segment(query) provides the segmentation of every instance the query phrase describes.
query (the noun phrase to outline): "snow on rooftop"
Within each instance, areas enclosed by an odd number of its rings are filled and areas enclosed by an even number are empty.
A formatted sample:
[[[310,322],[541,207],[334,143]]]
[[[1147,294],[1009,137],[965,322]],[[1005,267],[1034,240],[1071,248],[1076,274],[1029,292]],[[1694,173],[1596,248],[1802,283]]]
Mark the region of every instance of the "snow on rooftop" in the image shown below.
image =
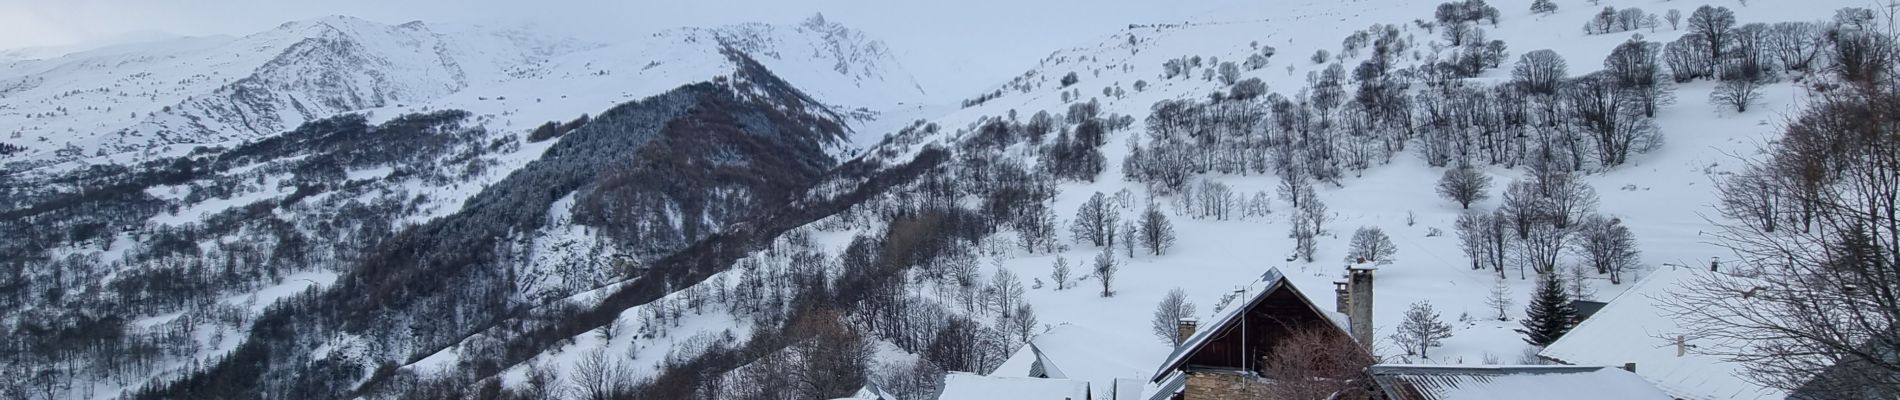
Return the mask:
[[[1152,361],[1129,357],[1126,351],[1114,351],[1135,345],[1155,345],[1152,340],[1145,343],[1106,343],[1097,337],[1105,337],[1082,326],[1065,325],[1035,337],[1035,348],[1043,354],[1043,368],[1060,368],[1061,377],[1089,381],[1089,385],[1106,389],[1115,385],[1115,380],[1127,377],[1138,377],[1154,367]]]
[[[1083,327],[1065,324],[1033,338],[987,376],[1015,378],[1042,378],[1061,381],[1082,381],[1088,384],[1094,399],[1103,400],[1140,399],[1159,388],[1137,378],[1154,366],[1123,351],[1104,351],[1121,345],[1103,344],[1099,333]],[[1148,345],[1148,343],[1132,343],[1126,345]]]
[[[1737,399],[1779,399],[1788,396],[1785,391],[1750,382],[1740,375],[1743,365],[1715,355],[1699,354],[1695,346],[1715,346],[1720,345],[1693,337],[1683,337],[1687,352],[1679,355],[1675,338],[1686,331],[1673,316],[1662,310],[1658,305],[1681,291],[1686,284],[1714,273],[1691,268],[1661,268],[1618,297],[1539,354],[1545,357],[1575,365],[1620,365],[1636,363],[1635,373],[1652,382],[1670,395],[1690,400]]]
[[[1138,379],[1119,378],[1113,381],[1110,387],[1112,391],[1097,397],[1101,398],[1119,400],[1129,400],[1140,399],[1149,389],[1146,382]]]
[[[880,388],[874,383],[866,383],[868,384],[849,397],[838,398],[832,400],[894,400],[898,398],[892,395]]]
[[[1089,399],[1089,384],[1084,381],[1065,379],[1051,379],[1020,377],[983,376],[960,372],[953,372],[945,377],[943,390],[938,400],[983,400],[1006,399],[1039,400],[1080,400]]]
[[[1561,366],[1444,366],[1422,365],[1378,365],[1371,368],[1374,378],[1382,389],[1399,400],[1503,400],[1526,399],[1563,400],[1574,399],[1668,400],[1673,398],[1635,374],[1618,368]]]

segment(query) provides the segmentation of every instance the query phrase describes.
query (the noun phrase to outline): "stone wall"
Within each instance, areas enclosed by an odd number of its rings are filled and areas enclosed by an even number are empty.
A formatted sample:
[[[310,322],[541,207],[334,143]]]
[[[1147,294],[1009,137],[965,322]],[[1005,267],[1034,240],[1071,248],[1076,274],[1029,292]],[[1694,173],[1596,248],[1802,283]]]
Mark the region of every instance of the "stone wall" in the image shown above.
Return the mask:
[[[1206,371],[1188,372],[1186,385],[1182,393],[1184,400],[1244,400],[1267,399],[1267,382],[1261,379],[1236,373]]]

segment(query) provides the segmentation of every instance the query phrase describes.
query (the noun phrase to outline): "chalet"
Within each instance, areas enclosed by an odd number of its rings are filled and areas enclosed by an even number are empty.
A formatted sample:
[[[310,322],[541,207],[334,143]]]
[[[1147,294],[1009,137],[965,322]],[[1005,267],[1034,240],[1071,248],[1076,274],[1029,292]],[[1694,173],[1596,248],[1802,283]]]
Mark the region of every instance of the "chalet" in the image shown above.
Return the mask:
[[[1369,368],[1369,374],[1387,400],[1513,400],[1517,399],[1578,400],[1610,399],[1631,400],[1673,400],[1670,396],[1633,373],[1618,368],[1589,366],[1459,366],[1418,365],[1376,365]]]
[[[1265,274],[1259,284],[1260,288],[1204,324],[1191,320],[1183,320],[1180,326],[1184,339],[1150,378],[1155,387],[1149,399],[1263,399],[1271,381],[1261,376],[1258,363],[1280,339],[1300,329],[1320,328],[1348,336],[1348,330],[1333,316],[1317,307],[1276,269]],[[1363,293],[1370,294],[1371,269],[1362,269],[1354,274],[1363,274]],[[1371,308],[1369,296],[1354,305],[1364,307],[1368,315]],[[1348,289],[1347,293],[1360,292]]]

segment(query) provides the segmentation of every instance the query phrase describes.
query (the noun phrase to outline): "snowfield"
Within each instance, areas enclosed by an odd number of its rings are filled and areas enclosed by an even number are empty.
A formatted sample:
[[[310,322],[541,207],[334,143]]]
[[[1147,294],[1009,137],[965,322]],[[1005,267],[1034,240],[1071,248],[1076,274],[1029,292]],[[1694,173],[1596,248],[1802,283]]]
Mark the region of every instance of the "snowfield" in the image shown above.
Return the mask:
[[[1173,199],[1164,199],[1180,239],[1167,255],[1126,258],[1110,297],[1100,297],[1098,283],[1085,278],[1069,290],[1055,290],[1048,276],[1053,260],[1063,256],[1082,276],[1098,248],[1064,239],[1070,249],[1056,254],[1029,254],[1011,245],[981,262],[985,277],[1002,268],[1046,284],[1025,295],[1051,336],[1076,341],[1069,346],[1096,349],[1094,365],[1157,367],[1171,346],[1150,334],[1148,313],[1168,290],[1184,288],[1203,318],[1214,314],[1222,297],[1257,280],[1268,268],[1279,268],[1322,309],[1333,309],[1332,282],[1342,277],[1347,236],[1359,226],[1381,227],[1399,247],[1397,262],[1376,272],[1376,349],[1388,362],[1459,365],[1539,362],[1516,331],[1535,282],[1509,270],[1509,321],[1498,321],[1485,300],[1496,279],[1489,270],[1472,270],[1458,243],[1454,222],[1463,210],[1434,191],[1441,172],[1408,150],[1388,163],[1342,180],[1341,186],[1319,185],[1319,198],[1333,210],[1315,262],[1292,261],[1285,204],[1276,200],[1271,216],[1246,220],[1213,221],[1187,218]],[[1055,52],[1017,80],[999,88],[1002,96],[972,107],[951,110],[929,121],[944,127],[944,133],[880,149],[899,161],[914,156],[923,145],[959,143],[953,132],[982,118],[1067,110],[1064,91],[1079,90],[1082,99],[1100,99],[1103,113],[1135,116],[1135,126],[1112,133],[1103,149],[1108,168],[1093,183],[1062,183],[1053,207],[1064,228],[1073,211],[1092,194],[1132,191],[1136,199],[1147,198],[1142,184],[1124,181],[1120,168],[1130,140],[1140,140],[1149,106],[1163,99],[1195,99],[1226,87],[1201,78],[1159,79],[1162,62],[1189,54],[1238,61],[1257,51],[1249,43],[1278,48],[1268,67],[1244,72],[1242,78],[1261,78],[1273,92],[1289,93],[1305,86],[1306,74],[1325,68],[1306,59],[1317,50],[1337,51],[1339,39],[1374,22],[1400,25],[1415,47],[1439,39],[1410,22],[1431,17],[1435,2],[1383,1],[1249,2],[1179,24],[1133,27],[1090,44]],[[1601,197],[1600,214],[1621,219],[1638,238],[1644,269],[1631,272],[1620,286],[1590,273],[1588,299],[1608,302],[1655,268],[1667,265],[1698,266],[1731,255],[1707,234],[1716,218],[1714,183],[1778,134],[1781,121],[1800,106],[1805,90],[1786,80],[1767,87],[1761,101],[1742,114],[1705,102],[1716,84],[1703,80],[1674,87],[1674,104],[1663,107],[1656,119],[1665,144],[1613,169],[1589,171],[1585,178]],[[1498,26],[1483,25],[1486,37],[1506,40],[1511,53],[1504,65],[1484,71],[1474,82],[1505,82],[1519,53],[1551,48],[1568,60],[1570,77],[1594,72],[1613,47],[1633,37],[1666,44],[1684,32],[1669,28],[1587,36],[1580,28],[1597,10],[1578,2],[1550,15],[1532,14],[1519,3],[1496,4],[1504,13]],[[1430,302],[1455,330],[1429,358],[1408,357],[1386,338],[1413,302]],[[1740,23],[1826,20],[1839,7],[1867,5],[1852,1],[1800,4],[1761,1],[1746,5],[1728,3]],[[621,352],[627,345],[577,337],[573,345],[551,350],[526,364],[559,370],[590,351]],[[1203,175],[1204,179],[1230,185],[1237,194],[1273,193],[1276,176]],[[1486,166],[1482,171],[1494,179],[1489,199],[1473,205],[1474,211],[1496,208],[1504,185],[1523,175],[1523,170]],[[697,317],[668,333],[671,338],[746,327]],[[1675,8],[1687,13],[1701,2],[1610,1],[1600,6],[1641,7],[1654,14]],[[1100,376],[1075,377],[1099,382],[1142,377],[1131,368],[1098,368]],[[1057,78],[1072,71],[1081,77],[1076,87],[1058,87]],[[634,375],[651,374],[659,365],[636,361]],[[1104,88],[1126,88],[1126,97],[1100,96]],[[1124,220],[1136,217],[1139,206],[1120,209]],[[632,309],[618,323],[638,326]],[[507,382],[518,382],[523,365],[515,367]],[[1133,90],[1136,81],[1150,83],[1145,91]],[[654,346],[676,343],[673,339],[657,339]],[[909,360],[880,360],[885,367]],[[841,254],[843,240],[827,251]],[[995,240],[1008,243],[1012,231]]]
[[[379,124],[409,113],[467,109],[482,139],[519,144],[477,158],[486,168],[450,183],[399,174],[393,166],[345,171],[347,181],[379,185],[336,200],[329,191],[275,213],[318,213],[305,205],[330,200],[360,204],[414,199],[414,212],[393,223],[392,230],[454,214],[473,196],[541,156],[555,141],[523,141],[535,126],[574,119],[687,84],[728,77],[737,67],[724,52],[742,51],[849,120],[855,136],[830,150],[834,156],[902,164],[933,148],[956,149],[975,138],[979,122],[1065,112],[1078,102],[1098,101],[1103,115],[1132,116],[1133,126],[1111,131],[1100,149],[1107,167],[1091,181],[1062,181],[1052,202],[1061,250],[1030,253],[1016,245],[1019,232],[1003,229],[978,243],[980,283],[1006,269],[1019,277],[1039,321],[1035,343],[1056,358],[1069,353],[1066,375],[1100,389],[1151,377],[1174,347],[1151,332],[1151,312],[1170,290],[1183,289],[1203,322],[1221,313],[1223,300],[1258,283],[1263,273],[1277,268],[1321,310],[1334,310],[1333,284],[1344,273],[1350,236],[1360,227],[1380,227],[1399,248],[1395,258],[1375,272],[1374,350],[1385,362],[1424,365],[1541,364],[1518,330],[1537,281],[1532,272],[1474,270],[1459,243],[1456,222],[1465,209],[1436,193],[1442,173],[1411,148],[1362,172],[1346,171],[1337,185],[1316,181],[1317,199],[1330,207],[1313,262],[1297,260],[1288,217],[1296,209],[1273,195],[1281,180],[1273,174],[1195,174],[1192,183],[1220,182],[1247,199],[1260,192],[1273,199],[1269,215],[1223,220],[1192,218],[1179,196],[1157,196],[1121,171],[1133,144],[1148,142],[1146,117],[1160,100],[1206,99],[1230,88],[1195,68],[1184,78],[1163,79],[1163,63],[1191,56],[1239,62],[1272,47],[1268,65],[1239,73],[1291,98],[1330,64],[1357,65],[1367,54],[1340,54],[1341,39],[1374,24],[1392,24],[1412,45],[1397,61],[1400,67],[1422,64],[1444,39],[1413,22],[1431,19],[1438,2],[1395,0],[1235,2],[1179,23],[1139,24],[1048,55],[1018,77],[983,93],[926,93],[880,41],[817,15],[798,24],[760,24],[676,29],[614,43],[587,43],[499,29],[377,24],[345,17],[290,23],[271,31],[240,37],[189,38],[104,48],[54,58],[0,62],[0,135],[4,142],[27,147],[6,173],[24,177],[187,154],[196,146],[235,146],[329,115],[360,114]],[[1601,197],[1596,212],[1622,221],[1636,237],[1643,267],[1626,273],[1620,285],[1588,273],[1586,298],[1603,302],[1617,297],[1660,268],[1696,268],[1733,256],[1710,235],[1720,216],[1715,185],[1772,140],[1808,94],[1793,78],[1769,85],[1747,113],[1708,103],[1717,84],[1706,79],[1672,86],[1673,99],[1654,117],[1664,142],[1617,167],[1587,169],[1582,179]],[[649,378],[714,346],[734,346],[766,327],[717,303],[699,307],[708,293],[735,291],[746,274],[784,273],[794,251],[808,245],[836,263],[856,235],[881,233],[839,229],[837,215],[770,239],[770,245],[696,285],[674,287],[661,301],[622,309],[613,324],[567,339],[497,373],[502,387],[520,387],[544,372],[566,380],[592,357],[616,358],[630,379]],[[1532,14],[1522,2],[1497,2],[1499,23],[1479,25],[1485,38],[1506,41],[1509,56],[1468,82],[1490,85],[1508,81],[1519,54],[1551,49],[1568,61],[1570,77],[1596,72],[1612,49],[1634,37],[1667,44],[1686,32],[1666,25],[1612,34],[1587,34],[1580,28],[1603,7],[1690,11],[1705,3],[1730,7],[1739,23],[1826,20],[1840,7],[1873,7],[1863,0],[1754,1],[1569,0],[1554,15]],[[576,200],[572,193],[553,203],[546,225],[515,240],[524,258],[513,303],[532,305],[525,315],[563,308],[589,309],[640,278],[626,275],[610,238],[569,218]],[[82,383],[65,398],[114,398],[145,383],[172,379],[237,348],[247,326],[225,326],[182,311],[128,318],[137,330],[191,329],[202,350],[156,367],[153,375]],[[1080,206],[1096,193],[1107,195],[1123,221],[1136,220],[1150,198],[1168,215],[1178,239],[1163,256],[1094,247],[1066,229]],[[144,193],[180,206],[144,222],[153,227],[190,225],[235,208],[291,197],[299,189],[280,168],[294,159],[235,168],[226,174],[256,180],[260,189],[201,199],[188,197],[193,183],[148,188]],[[335,285],[340,273],[325,267],[299,268],[218,299],[217,306],[256,315],[278,300]],[[1409,355],[1390,339],[1410,304],[1430,303],[1453,331],[1427,358]],[[377,55],[365,73],[341,78],[346,84],[301,81],[329,64],[303,65],[289,53],[322,43],[356,43],[344,53]],[[464,372],[490,345],[479,333],[398,368],[422,377]],[[1002,376],[1026,368],[1020,357],[996,371],[957,371],[946,380],[995,382],[999,392],[954,394],[993,399],[1015,389],[1063,392],[1067,383],[1027,382]],[[1480,165],[1493,184],[1472,211],[1499,208],[1505,187],[1528,169]],[[73,244],[50,253],[120,260],[133,237],[121,234],[115,242]],[[353,359],[372,351],[364,338],[337,335],[314,352],[319,359]],[[873,343],[873,371],[881,375],[920,359],[887,341]],[[272,83],[270,116],[239,111],[245,82]],[[1106,250],[1121,264],[1107,298],[1098,278],[1087,277],[1090,261]],[[918,295],[957,313],[956,293],[919,284]],[[1487,299],[1500,280],[1509,290],[1510,307],[1501,321]],[[1075,270],[1067,289],[1057,290],[1050,267],[1060,258]],[[821,198],[863,182],[831,182],[812,189],[807,198]],[[1033,163],[1042,153],[1016,142],[1000,152]],[[915,121],[937,125],[941,131],[889,136]],[[375,100],[340,106],[320,99],[368,95]],[[1582,354],[1618,344],[1598,342],[1564,351]],[[649,313],[679,313],[656,325]],[[1336,53],[1321,62],[1309,60],[1318,51]],[[1582,265],[1567,251],[1563,266]],[[356,92],[325,93],[341,84]]]

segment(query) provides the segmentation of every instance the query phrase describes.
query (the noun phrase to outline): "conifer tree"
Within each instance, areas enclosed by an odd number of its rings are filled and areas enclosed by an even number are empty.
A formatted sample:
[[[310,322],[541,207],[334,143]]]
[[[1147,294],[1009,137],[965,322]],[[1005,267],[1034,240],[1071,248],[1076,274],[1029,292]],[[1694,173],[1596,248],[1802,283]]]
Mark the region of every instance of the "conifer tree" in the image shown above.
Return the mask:
[[[1569,330],[1576,315],[1575,309],[1571,306],[1569,297],[1564,288],[1560,277],[1556,274],[1543,274],[1540,278],[1539,286],[1527,308],[1527,318],[1521,321],[1524,328],[1516,331],[1526,335],[1525,342],[1537,346],[1547,346],[1554,342]]]

